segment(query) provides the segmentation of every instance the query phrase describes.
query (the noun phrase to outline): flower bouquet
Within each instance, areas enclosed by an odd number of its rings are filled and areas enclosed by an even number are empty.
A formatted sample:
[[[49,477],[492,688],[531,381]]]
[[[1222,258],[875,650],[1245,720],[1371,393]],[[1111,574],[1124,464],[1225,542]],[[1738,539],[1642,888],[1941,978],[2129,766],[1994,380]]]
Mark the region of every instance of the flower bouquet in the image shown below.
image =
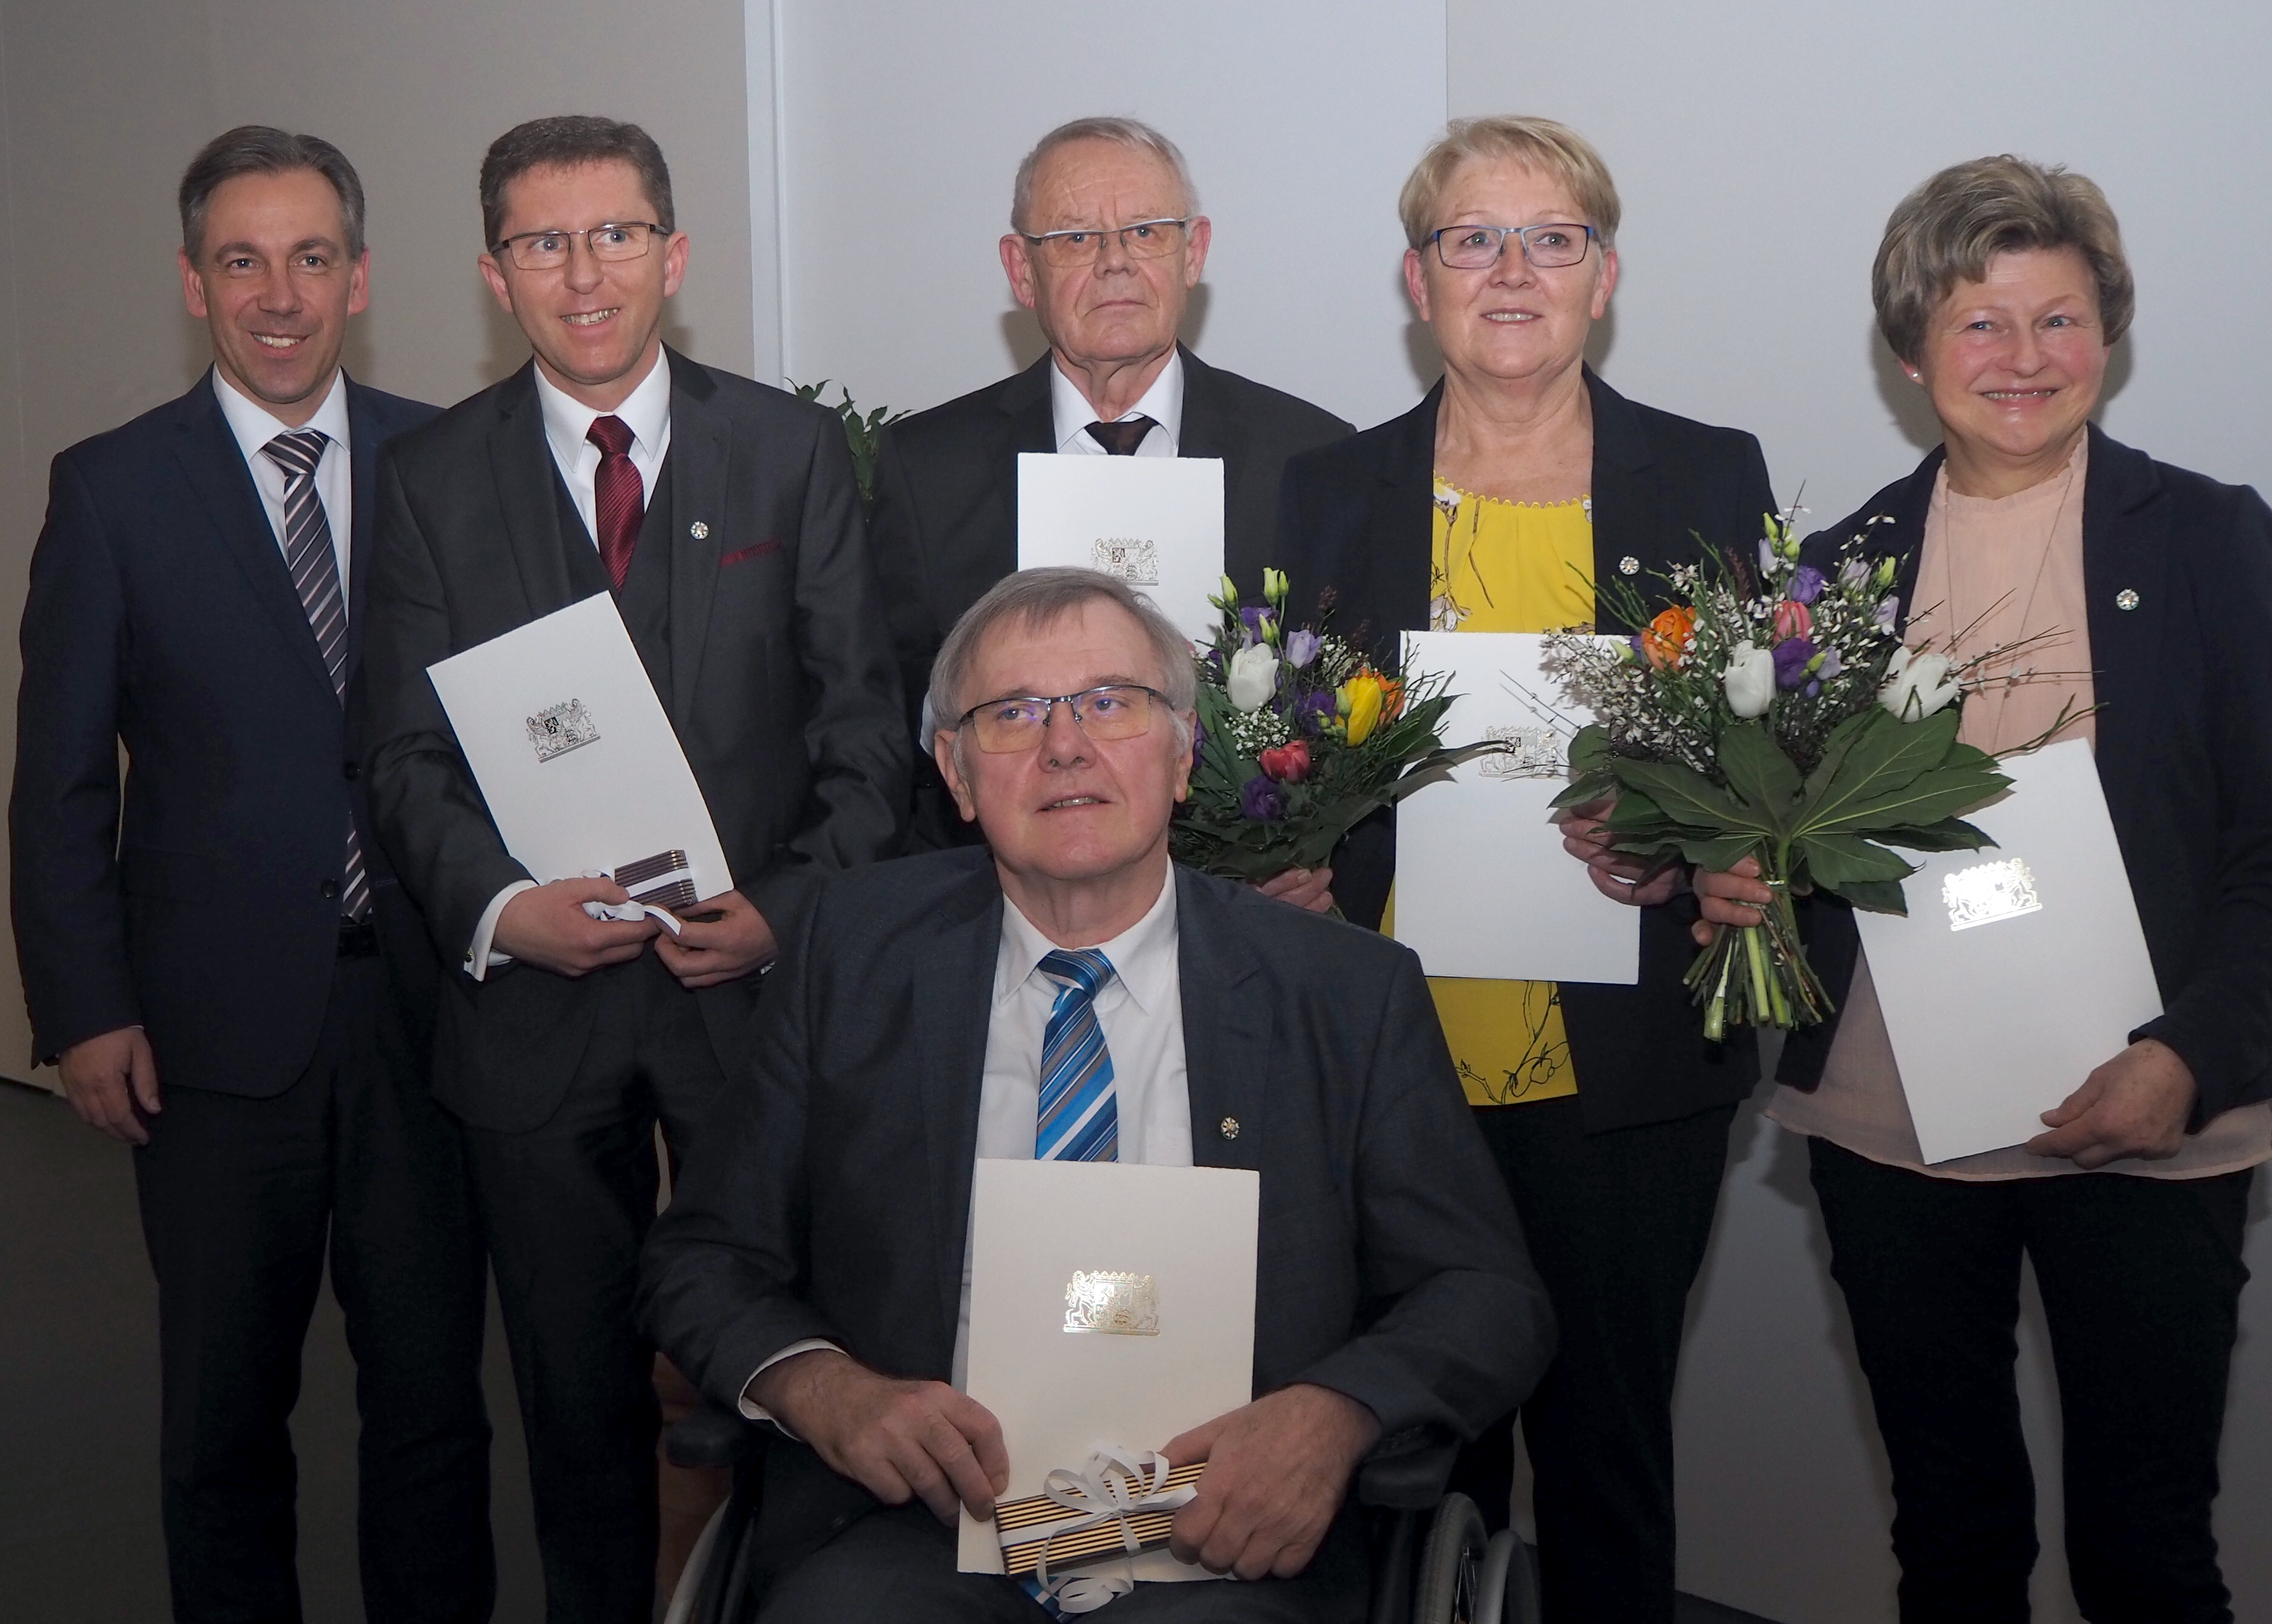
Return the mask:
[[[1598,590],[1627,623],[1645,628],[1623,645],[1567,635],[1550,638],[1548,668],[1597,719],[1574,735],[1569,751],[1573,782],[1555,804],[1566,807],[1617,796],[1607,826],[1619,849],[1723,871],[1750,855],[1775,896],[1759,926],[1719,929],[1685,976],[1715,1041],[1731,1023],[1791,1028],[1821,1022],[1832,1003],[1805,956],[1790,898],[1811,887],[1835,893],[1860,909],[1905,913],[1902,881],[1916,870],[1899,853],[1978,849],[1988,837],[1960,817],[2009,785],[1989,754],[1956,741],[1962,696],[1981,666],[2013,652],[2007,647],[1954,666],[1947,654],[1909,651],[1896,633],[1895,560],[1867,554],[1867,528],[1842,547],[1832,574],[1802,562],[1790,519],[1769,515],[1755,562],[1707,548],[1701,563],[1676,566],[1664,577],[1675,602],[1652,616],[1633,585],[1612,580]]]
[[[1226,577],[1212,602],[1222,617],[1208,647],[1198,654],[1197,718],[1190,801],[1170,831],[1176,860],[1224,877],[1258,883],[1289,868],[1321,867],[1349,829],[1369,814],[1441,778],[1453,765],[1502,746],[1493,743],[1452,750],[1441,748],[1442,718],[1453,701],[1439,676],[1389,677],[1376,670],[1352,643],[1329,629],[1330,593],[1315,627],[1290,629],[1285,616],[1288,579],[1280,570],[1264,570],[1266,607],[1240,607],[1234,583]]]

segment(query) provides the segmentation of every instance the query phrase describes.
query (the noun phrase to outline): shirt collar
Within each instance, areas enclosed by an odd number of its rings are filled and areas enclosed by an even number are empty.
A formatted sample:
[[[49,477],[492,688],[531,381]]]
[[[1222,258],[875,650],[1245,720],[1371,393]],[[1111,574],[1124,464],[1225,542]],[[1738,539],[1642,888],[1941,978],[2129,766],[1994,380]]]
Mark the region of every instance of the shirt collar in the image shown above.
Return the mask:
[[[654,365],[627,398],[610,413],[601,413],[574,399],[550,381],[541,366],[532,367],[549,443],[564,470],[572,468],[587,443],[589,426],[602,415],[614,415],[631,429],[637,449],[650,456],[661,443],[670,418],[670,374],[668,353],[659,347]]]
[[[262,405],[240,391],[215,366],[212,370],[213,387],[224,416],[249,465],[257,467],[263,448],[279,435],[295,430]],[[349,425],[345,375],[342,368],[335,371],[333,383],[315,413],[299,428],[318,429],[341,448],[348,447]]]
[[[1171,450],[1179,453],[1185,377],[1179,346],[1171,351],[1168,362],[1142,397],[1124,414],[1150,416],[1166,436]],[[1054,431],[1058,451],[1062,451],[1098,418],[1098,413],[1053,356],[1048,369],[1050,380]]]
[[[1174,866],[1170,862],[1160,897],[1142,918],[1117,936],[1095,946],[1113,965],[1116,977],[1140,1009],[1147,1016],[1158,1014],[1168,995],[1177,987],[1179,972],[1179,937]],[[1005,897],[995,987],[995,1005],[1003,1003],[1034,975],[1042,959],[1058,947]]]

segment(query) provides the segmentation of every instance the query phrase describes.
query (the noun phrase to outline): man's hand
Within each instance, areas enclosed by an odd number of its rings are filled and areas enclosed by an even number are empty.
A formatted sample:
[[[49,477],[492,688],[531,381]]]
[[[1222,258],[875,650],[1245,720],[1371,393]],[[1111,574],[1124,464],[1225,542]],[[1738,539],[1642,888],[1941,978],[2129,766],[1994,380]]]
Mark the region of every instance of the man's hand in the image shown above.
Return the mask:
[[[1282,900],[1308,911],[1325,913],[1334,907],[1331,886],[1333,873],[1330,868],[1321,867],[1316,869],[1290,868],[1254,887],[1264,895]]]
[[[778,942],[766,920],[741,893],[734,890],[697,905],[691,913],[720,913],[721,918],[708,921],[684,920],[676,939],[666,934],[656,939],[656,952],[666,968],[689,989],[705,988],[736,979],[772,962],[778,953]]]
[[[1710,945],[1715,924],[1740,927],[1762,924],[1765,909],[1774,902],[1774,892],[1760,877],[1760,866],[1756,859],[1746,855],[1727,872],[1696,868],[1690,882],[1699,899],[1700,920],[1691,927],[1691,935],[1700,946]]]
[[[636,959],[661,927],[646,917],[635,922],[594,920],[582,911],[587,899],[618,905],[630,899],[624,889],[606,878],[578,878],[556,881],[513,895],[501,911],[493,938],[494,950],[567,978],[579,978],[600,968]]]
[[[2174,1050],[2149,1038],[2134,1043],[2094,1070],[2076,1091],[2040,1118],[2051,1130],[2029,1140],[2024,1148],[2039,1156],[2068,1158],[2087,1171],[2123,1158],[2166,1158],[2180,1150],[2197,1090],[2194,1075]]]
[[[1181,1434],[1162,1450],[1175,1466],[1204,1460],[1208,1465],[1196,1485],[1196,1497],[1176,1514],[1170,1549],[1177,1559],[1251,1581],[1271,1576],[1290,1578],[1308,1566],[1340,1508],[1356,1465],[1379,1435],[1379,1421],[1367,1407],[1330,1389],[1303,1383],[1288,1387]]]
[[[750,1385],[747,1396],[814,1449],[833,1470],[858,1482],[884,1503],[899,1505],[918,1497],[950,1528],[956,1524],[958,1501],[978,1518],[991,1518],[994,1496],[1006,1489],[1009,1467],[998,1423],[985,1407],[942,1382],[892,1380],[866,1368],[839,1351],[826,1348],[798,1354],[763,1371]]]
[[[1655,905],[1669,900],[1679,890],[1683,877],[1678,864],[1668,863],[1654,868],[1638,856],[1617,849],[1604,821],[1616,804],[1612,796],[1572,808],[1561,826],[1565,851],[1588,865],[1588,876],[1597,890],[1611,899],[1637,905]]]
[[[118,1141],[137,1145],[148,1144],[149,1134],[135,1113],[137,1104],[143,1114],[154,1114],[162,1110],[153,1055],[143,1030],[138,1027],[125,1027],[98,1035],[65,1049],[57,1059],[66,1098],[81,1120]]]

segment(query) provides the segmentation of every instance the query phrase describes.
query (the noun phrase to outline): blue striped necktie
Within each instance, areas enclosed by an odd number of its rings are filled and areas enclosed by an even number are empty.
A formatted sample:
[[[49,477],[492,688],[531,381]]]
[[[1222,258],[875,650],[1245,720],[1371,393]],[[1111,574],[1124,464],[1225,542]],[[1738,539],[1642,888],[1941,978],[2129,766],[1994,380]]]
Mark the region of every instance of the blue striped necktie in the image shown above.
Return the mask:
[[[1094,1007],[1095,995],[1115,973],[1109,958],[1095,950],[1054,950],[1043,957],[1037,967],[1060,987],[1044,1032],[1034,1158],[1108,1162],[1117,1158],[1117,1114],[1112,1062]]]
[[[321,430],[303,429],[278,435],[263,447],[264,453],[288,475],[285,496],[285,561],[332,683],[336,698],[345,702],[348,617],[331,527],[313,476],[331,440]],[[350,812],[340,898],[342,917],[360,920],[370,911],[370,894],[357,832]]]

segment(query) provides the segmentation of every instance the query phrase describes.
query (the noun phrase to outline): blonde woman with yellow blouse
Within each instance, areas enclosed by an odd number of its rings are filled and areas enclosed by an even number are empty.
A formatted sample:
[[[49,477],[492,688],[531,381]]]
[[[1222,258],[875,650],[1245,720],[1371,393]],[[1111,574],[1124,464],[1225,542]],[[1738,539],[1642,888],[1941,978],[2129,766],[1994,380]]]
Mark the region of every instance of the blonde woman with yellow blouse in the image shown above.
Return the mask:
[[[1757,441],[1629,402],[1584,366],[1585,342],[1617,287],[1618,194],[1600,155],[1575,131],[1542,118],[1459,120],[1421,160],[1401,195],[1408,292],[1445,357],[1444,379],[1411,413],[1289,462],[1277,551],[1300,607],[1332,588],[1337,624],[1391,657],[1402,629],[1544,630],[1578,624],[1630,633],[1597,606],[1592,583],[1615,572],[1648,592],[1658,573],[1696,556],[1693,535],[1748,547],[1774,503]],[[1565,826],[1508,827],[1506,842],[1565,841],[1605,893],[1641,908],[1640,983],[1632,987],[1439,980],[1431,984],[1469,1099],[1511,1190],[1561,1326],[1560,1354],[1521,1418],[1536,1471],[1543,1600],[1549,1620],[1671,1620],[1674,1536],[1670,1405],[1685,1301],[1708,1238],[1734,1108],[1759,1075],[1748,1038],[1708,1046],[1682,982],[1696,906],[1679,872],[1648,873],[1607,850],[1591,817]],[[1394,823],[1383,814],[1355,831],[1334,857],[1335,890],[1349,917],[1370,925],[1387,913],[1394,864]],[[1476,1441],[1461,1476],[1494,1527],[1508,1517],[1511,1425]]]

